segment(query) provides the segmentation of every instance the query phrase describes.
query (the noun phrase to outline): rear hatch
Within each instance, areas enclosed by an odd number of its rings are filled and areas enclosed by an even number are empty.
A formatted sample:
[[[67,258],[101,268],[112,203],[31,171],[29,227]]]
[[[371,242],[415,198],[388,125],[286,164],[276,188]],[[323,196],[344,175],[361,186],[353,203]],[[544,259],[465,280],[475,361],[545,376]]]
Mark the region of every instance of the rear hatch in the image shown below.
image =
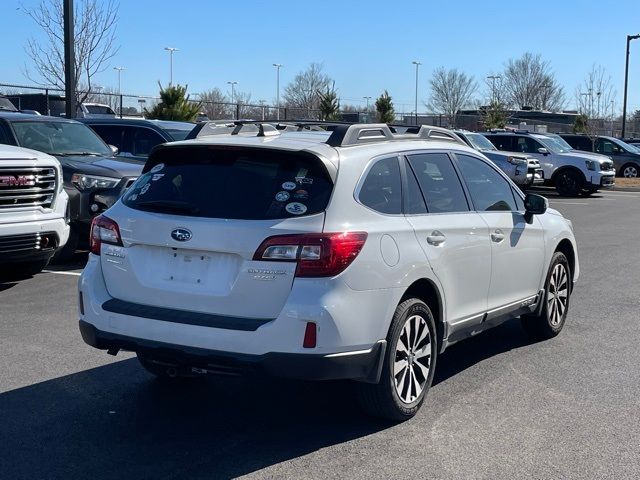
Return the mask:
[[[153,153],[141,176],[118,204],[105,214],[118,224],[123,246],[103,244],[101,258],[104,277],[109,294],[117,299],[138,304],[230,316],[271,319],[277,317],[284,305],[292,286],[296,268],[296,262],[253,261],[254,254],[266,238],[275,235],[322,232],[326,207],[334,186],[321,160],[310,153],[258,148],[192,145],[162,147]]]

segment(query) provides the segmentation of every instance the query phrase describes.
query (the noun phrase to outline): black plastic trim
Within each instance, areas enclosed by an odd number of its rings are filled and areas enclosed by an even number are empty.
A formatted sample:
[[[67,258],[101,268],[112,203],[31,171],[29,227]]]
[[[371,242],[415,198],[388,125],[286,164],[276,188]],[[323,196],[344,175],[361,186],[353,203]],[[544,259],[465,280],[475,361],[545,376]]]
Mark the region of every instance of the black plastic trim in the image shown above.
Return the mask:
[[[186,346],[176,345],[144,339],[134,338],[100,330],[86,321],[80,320],[79,327],[83,340],[89,345],[98,349],[114,351],[122,350],[133,351],[152,361],[175,368],[179,371],[190,372],[192,368],[202,369],[208,373],[231,375],[255,374],[307,380],[329,380],[348,379],[366,382],[377,382],[381,363],[384,356],[386,342],[378,342],[369,350],[362,352],[347,352],[337,355],[288,353],[272,352],[261,355],[253,355],[218,351]]]
[[[255,331],[261,326],[275,319],[269,318],[251,318],[227,316],[159,307],[140,304],[129,302],[114,298],[107,301],[102,304],[102,308],[108,312],[168,322],[223,329],[245,331]]]

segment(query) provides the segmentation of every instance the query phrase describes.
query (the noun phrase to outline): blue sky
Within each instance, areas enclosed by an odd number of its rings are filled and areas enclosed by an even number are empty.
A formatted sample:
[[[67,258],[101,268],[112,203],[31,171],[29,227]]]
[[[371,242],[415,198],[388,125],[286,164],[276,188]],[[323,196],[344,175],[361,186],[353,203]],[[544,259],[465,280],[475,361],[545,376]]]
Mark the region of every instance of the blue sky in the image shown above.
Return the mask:
[[[565,87],[570,107],[574,106],[574,91],[594,63],[602,65],[611,76],[617,92],[616,110],[621,111],[626,34],[640,33],[640,0],[622,0],[599,5],[593,1],[542,0],[522,2],[460,0],[456,2],[323,0],[319,2],[245,0],[241,2],[210,0],[182,2],[163,0],[120,0],[118,31],[119,52],[105,71],[97,76],[97,84],[116,88],[117,81],[116,65],[127,68],[122,74],[122,92],[144,95],[157,93],[157,81],[168,84],[169,58],[164,46],[180,48],[174,55],[174,83],[188,84],[190,93],[216,87],[228,92],[227,81],[238,81],[237,90],[251,93],[253,101],[264,100],[275,103],[276,79],[273,63],[284,64],[281,74],[281,87],[312,62],[323,62],[325,70],[335,81],[342,103],[365,104],[364,96],[377,96],[385,89],[389,90],[398,110],[413,110],[415,70],[412,60],[420,60],[419,101],[427,101],[429,94],[427,80],[435,67],[458,68],[482,81],[488,74],[501,71],[507,59],[518,57],[526,51],[540,54],[549,61],[558,79]],[[40,35],[18,6],[35,4],[39,0],[0,0],[3,46],[0,64],[0,83],[29,83],[22,73],[28,62],[24,49],[27,37]],[[629,90],[629,110],[640,109],[640,39],[632,43]]]

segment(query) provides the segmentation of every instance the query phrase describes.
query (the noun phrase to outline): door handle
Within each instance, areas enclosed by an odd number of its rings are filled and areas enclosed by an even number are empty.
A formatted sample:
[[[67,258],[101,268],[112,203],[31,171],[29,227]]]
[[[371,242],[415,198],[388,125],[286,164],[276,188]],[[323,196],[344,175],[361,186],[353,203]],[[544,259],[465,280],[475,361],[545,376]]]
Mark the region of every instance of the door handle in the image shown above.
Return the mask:
[[[501,243],[504,239],[504,233],[501,229],[496,229],[495,231],[491,233],[491,240],[496,243]]]
[[[445,242],[446,238],[442,232],[436,230],[431,233],[431,234],[427,236],[427,243],[434,246],[438,246]]]

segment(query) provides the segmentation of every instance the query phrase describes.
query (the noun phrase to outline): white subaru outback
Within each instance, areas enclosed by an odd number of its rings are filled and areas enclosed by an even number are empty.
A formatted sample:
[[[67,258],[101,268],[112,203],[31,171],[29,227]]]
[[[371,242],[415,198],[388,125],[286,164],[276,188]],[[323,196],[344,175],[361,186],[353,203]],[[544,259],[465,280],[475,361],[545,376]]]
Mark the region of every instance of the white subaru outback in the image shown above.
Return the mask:
[[[242,124],[233,133],[162,145],[153,151],[140,178],[114,206],[93,221],[90,259],[79,281],[80,330],[85,343],[115,355],[120,350],[135,351],[143,367],[158,376],[170,377],[220,373],[267,374],[313,380],[356,379],[362,405],[373,414],[403,421],[417,412],[432,382],[437,357],[447,346],[519,315],[526,331],[541,338],[556,336],[564,326],[572,288],[580,273],[572,225],[538,195],[525,195],[492,163],[444,129],[423,127],[418,134],[394,135],[385,124],[338,125],[332,132],[278,132],[270,125],[258,125],[258,133],[242,133]]]

